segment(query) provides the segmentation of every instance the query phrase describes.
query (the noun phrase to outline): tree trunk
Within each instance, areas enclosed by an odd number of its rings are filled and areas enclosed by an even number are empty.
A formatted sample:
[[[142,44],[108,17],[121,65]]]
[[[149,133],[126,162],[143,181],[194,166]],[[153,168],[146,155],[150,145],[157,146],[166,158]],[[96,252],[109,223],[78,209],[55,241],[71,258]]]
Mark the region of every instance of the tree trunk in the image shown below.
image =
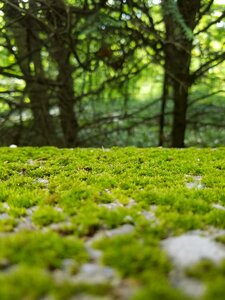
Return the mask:
[[[161,101],[160,119],[159,122],[159,146],[163,146],[165,139],[164,131],[165,123],[165,116],[166,104],[168,96],[168,77],[166,73],[167,72],[164,72],[163,89],[163,91]]]
[[[73,86],[72,70],[69,59],[69,53],[66,53],[66,49],[62,47],[57,54],[61,57],[57,59],[58,67],[58,82],[61,83],[58,89],[57,95],[59,103],[60,113],[61,125],[64,136],[64,143],[66,147],[70,147],[77,146],[78,140],[77,142],[79,128],[74,109],[75,101]]]
[[[193,1],[185,0],[178,0],[177,3],[173,0],[163,0],[162,4],[164,12],[164,21],[166,29],[166,38],[164,46],[165,62],[165,70],[169,79],[169,83],[172,88],[173,94],[173,100],[174,104],[173,113],[172,138],[172,147],[185,147],[186,118],[188,102],[188,98],[190,85],[190,69],[192,45],[193,39],[190,35],[193,31],[196,25],[196,17],[200,9],[200,0]],[[168,12],[168,7],[174,4],[174,13]]]
[[[178,82],[178,84],[174,83],[173,85],[174,95],[173,94],[174,102],[173,118],[172,133],[172,147],[176,147],[181,148],[185,147],[185,142],[184,144],[185,139],[186,123],[186,117],[188,98],[188,87],[186,86],[182,86]]]
[[[64,1],[60,0],[48,0],[46,1],[48,9],[46,12],[46,16],[52,27],[53,26],[57,26],[57,31],[52,34],[49,40],[51,47],[50,54],[55,61],[57,65],[58,77],[57,75],[58,87],[56,93],[59,105],[61,126],[63,134],[64,140],[64,146],[69,147],[78,146],[78,138],[79,126],[77,118],[74,107],[76,103],[74,92],[73,70],[71,65],[70,58],[72,51],[70,47],[70,40],[71,28],[70,19],[68,10],[65,5]]]
[[[17,0],[13,0],[10,4],[5,3],[4,8],[5,18],[7,23],[8,23],[17,48],[17,60],[26,82],[26,89],[25,89],[30,100],[30,105],[33,117],[33,128],[35,136],[35,143],[38,145],[48,145],[52,144],[55,138],[54,134],[54,130],[49,110],[48,89],[46,85],[38,83],[41,78],[43,83],[44,74],[41,56],[41,48],[42,44],[39,38],[39,33],[35,23],[35,20],[29,15],[22,16],[22,12],[19,8],[19,4]],[[31,11],[34,2],[30,5]],[[31,65],[33,63],[33,71]]]

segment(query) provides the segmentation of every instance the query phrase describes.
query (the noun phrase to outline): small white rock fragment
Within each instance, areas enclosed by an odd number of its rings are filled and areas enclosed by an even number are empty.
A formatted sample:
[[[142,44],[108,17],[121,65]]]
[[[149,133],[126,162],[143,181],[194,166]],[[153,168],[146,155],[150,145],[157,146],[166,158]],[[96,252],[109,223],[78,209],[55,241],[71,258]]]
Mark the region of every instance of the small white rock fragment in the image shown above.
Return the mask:
[[[63,209],[61,207],[57,206],[55,206],[54,209],[59,212],[62,213],[63,213]]]
[[[87,247],[88,246],[91,246],[94,242],[98,241],[103,238],[108,237],[110,237],[109,238],[114,236],[127,234],[131,233],[134,229],[134,226],[130,224],[125,224],[121,226],[110,230],[102,230],[98,232],[86,242]]]
[[[192,182],[188,182],[185,184],[188,189],[202,189],[204,187],[202,183],[201,184],[202,176],[193,176],[192,179],[193,181]],[[188,175],[186,175],[186,177],[191,177]]]
[[[130,224],[125,224],[119,227],[114,229],[108,230],[105,232],[106,236],[110,237],[120,235],[131,233],[134,229],[134,226]]]
[[[29,218],[25,218],[27,217],[23,218],[19,221],[18,225],[14,228],[14,232],[18,232],[24,230],[34,231],[36,228],[35,224],[33,224],[32,220]]]
[[[87,243],[86,248],[86,249],[89,255],[90,259],[96,262],[98,262],[102,256],[102,251],[94,249],[89,245]]]
[[[124,217],[123,222],[128,223],[128,222],[133,223],[134,223],[134,218],[133,220],[132,216],[128,215]]]
[[[0,220],[4,220],[9,219],[9,217],[8,213],[0,213]]]
[[[95,264],[87,263],[83,265],[82,265],[80,270],[78,274],[74,277],[75,282],[82,282],[91,284],[95,284],[112,283],[112,281],[116,279],[116,281],[118,280],[114,270],[112,268]]]
[[[38,209],[38,206],[34,205],[36,206],[32,206],[27,209],[26,212],[27,215],[32,216],[34,212]]]
[[[3,205],[3,207],[7,210],[11,209],[10,208],[10,205],[9,207],[8,203],[4,202]]]
[[[182,272],[175,270],[173,270],[170,274],[170,278],[171,282],[174,287],[179,289],[185,293],[186,294],[192,297],[197,298],[201,297],[204,293],[206,289],[205,285],[201,282],[198,280],[191,278],[186,277]]]
[[[31,160],[33,159],[28,159],[30,160],[27,160],[27,164],[32,165],[32,166],[35,165],[35,161]]]
[[[126,206],[126,208],[130,208],[136,205],[137,204],[135,200],[131,198],[130,197],[129,202]]]
[[[141,214],[145,217],[146,220],[151,221],[158,222],[158,220],[153,212],[145,210],[143,210]]]
[[[62,271],[68,274],[74,274],[75,271],[76,273],[77,267],[78,265],[76,261],[72,259],[64,259],[62,262]]]
[[[212,207],[217,209],[225,211],[225,207],[219,204],[212,204]]]
[[[151,211],[155,212],[158,207],[158,206],[154,204],[150,206],[151,210]]]
[[[99,204],[99,207],[104,207],[110,210],[114,210],[119,207],[123,207],[123,205],[118,201],[114,201],[114,202],[102,204]]]
[[[178,268],[185,268],[195,264],[203,259],[207,259],[211,260],[216,263],[220,261],[225,258],[225,247],[215,242],[208,237],[198,236],[193,235],[189,233],[176,237],[172,237],[162,241],[162,246],[166,251],[174,263]]]
[[[48,184],[49,182],[47,179],[39,178],[35,181],[38,183],[44,184]]]

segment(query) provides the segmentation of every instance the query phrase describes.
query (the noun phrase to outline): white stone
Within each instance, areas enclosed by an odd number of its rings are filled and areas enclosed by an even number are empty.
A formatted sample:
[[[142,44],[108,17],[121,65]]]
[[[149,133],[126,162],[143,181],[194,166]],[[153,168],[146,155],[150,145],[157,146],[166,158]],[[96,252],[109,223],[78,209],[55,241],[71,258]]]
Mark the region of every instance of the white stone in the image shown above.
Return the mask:
[[[126,206],[126,208],[130,208],[136,205],[137,204],[135,200],[131,198],[130,197],[129,202]]]
[[[220,210],[224,210],[225,212],[225,207],[219,204],[212,204],[212,207]]]
[[[47,179],[39,178],[36,180],[37,183],[48,184],[49,182]]]
[[[120,235],[131,233],[134,229],[134,226],[130,224],[125,224],[119,227],[114,229],[108,230],[105,232],[106,236],[110,237]]]
[[[144,210],[143,210],[141,214],[145,217],[146,220],[151,221],[157,222],[158,221],[154,213],[150,211]]]
[[[86,245],[89,247],[91,247],[93,243],[102,239],[103,238],[107,237],[109,238],[114,236],[127,234],[131,233],[134,229],[134,226],[130,224],[125,224],[121,226],[113,229],[107,230],[103,230],[99,231],[92,237],[86,241]]]
[[[118,208],[119,207],[123,207],[123,205],[118,201],[114,201],[114,202],[102,204],[99,204],[100,207],[104,207],[110,210],[114,210]]]
[[[189,233],[176,237],[172,237],[162,241],[162,246],[166,251],[176,266],[180,268],[185,268],[193,265],[203,259],[207,259],[211,260],[216,263],[220,261],[225,258],[225,247],[217,243],[208,237],[194,235]]]
[[[28,159],[30,160],[27,160],[27,164],[32,165],[32,166],[35,165],[35,161],[31,160],[33,159]]]
[[[176,270],[175,270],[170,273],[170,278],[171,282],[174,287],[179,289],[186,294],[192,297],[197,297],[197,298],[201,297],[204,293],[206,289],[204,284],[198,280],[191,278],[186,277],[183,273]]]
[[[103,266],[96,264],[87,263],[83,265],[82,265],[80,270],[78,274],[74,277],[75,282],[82,282],[92,284],[96,284],[111,283],[116,277],[115,271],[113,269],[109,267]]]
[[[188,189],[201,189],[205,186],[201,183],[202,177],[203,176],[193,176],[192,179],[193,181],[192,182],[188,182],[185,184]],[[186,175],[186,177],[191,177],[188,175]]]
[[[8,210],[10,209],[10,205],[9,207],[8,203],[4,202],[3,205],[4,208]]]
[[[0,220],[4,220],[9,219],[9,217],[8,213],[0,213]]]
[[[91,245],[86,244],[86,249],[88,253],[91,260],[97,262],[101,259],[102,255],[102,251],[94,249],[90,246]]]

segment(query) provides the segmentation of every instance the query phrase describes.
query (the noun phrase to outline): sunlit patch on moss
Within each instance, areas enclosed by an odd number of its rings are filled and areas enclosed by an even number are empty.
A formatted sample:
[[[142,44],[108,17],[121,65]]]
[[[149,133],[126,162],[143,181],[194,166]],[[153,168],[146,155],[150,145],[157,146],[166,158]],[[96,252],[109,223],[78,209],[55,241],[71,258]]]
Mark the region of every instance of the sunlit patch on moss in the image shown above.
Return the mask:
[[[60,211],[55,208],[54,207],[45,205],[38,208],[33,214],[32,219],[34,223],[35,224],[41,226],[45,226],[49,225],[53,223],[58,223],[65,220],[65,216],[62,211]]]
[[[44,232],[46,233],[38,232],[22,231],[13,235],[5,236],[1,237],[0,254],[0,259],[3,258],[9,260],[11,264],[23,264],[31,266],[38,266],[50,269],[59,267],[63,258],[72,258],[80,262],[84,262],[87,258],[87,254],[83,246],[82,242],[74,238],[69,237],[65,238],[60,237],[58,234],[50,232]]]

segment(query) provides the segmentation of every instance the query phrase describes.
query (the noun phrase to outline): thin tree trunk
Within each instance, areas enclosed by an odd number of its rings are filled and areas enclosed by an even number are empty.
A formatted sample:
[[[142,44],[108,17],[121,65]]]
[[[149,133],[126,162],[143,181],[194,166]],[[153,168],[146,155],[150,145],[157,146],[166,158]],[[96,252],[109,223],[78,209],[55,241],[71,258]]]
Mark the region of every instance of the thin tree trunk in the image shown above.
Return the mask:
[[[181,86],[181,84],[175,84],[175,82],[173,86],[174,92],[174,107],[173,116],[172,137],[172,147],[176,147],[181,148],[185,147],[185,142],[184,144],[185,139],[186,123],[186,117],[188,98],[188,87],[186,86]]]
[[[168,77],[166,73],[166,71],[164,71],[163,89],[163,91],[161,101],[160,119],[159,122],[159,146],[163,146],[165,139],[164,133],[165,121],[165,116],[166,104],[168,96]]]

